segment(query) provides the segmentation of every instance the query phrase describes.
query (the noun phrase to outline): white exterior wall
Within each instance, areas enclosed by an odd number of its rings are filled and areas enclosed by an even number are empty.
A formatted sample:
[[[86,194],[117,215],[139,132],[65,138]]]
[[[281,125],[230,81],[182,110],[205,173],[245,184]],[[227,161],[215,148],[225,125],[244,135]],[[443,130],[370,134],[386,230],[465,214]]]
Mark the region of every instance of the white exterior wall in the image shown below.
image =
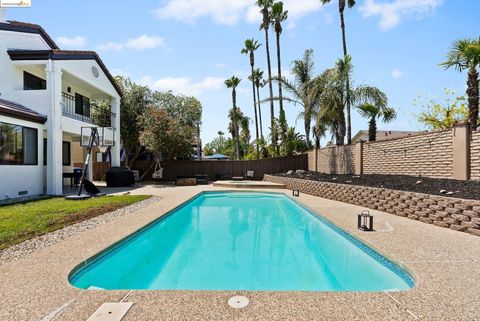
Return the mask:
[[[116,114],[115,146],[112,150],[112,166],[119,166],[120,162],[120,97],[109,80],[95,60],[68,60],[42,61],[38,60],[26,61],[11,61],[6,50],[13,49],[42,50],[51,49],[40,35],[7,31],[0,31],[0,98],[18,103],[48,117],[47,123],[41,127],[46,129],[47,144],[47,167],[43,169],[43,134],[39,133],[42,141],[39,145],[39,173],[45,172],[40,179],[25,179],[24,185],[29,184],[31,191],[37,194],[42,194],[45,180],[48,194],[57,195],[62,194],[63,183],[69,183],[62,178],[63,171],[72,169],[62,166],[62,144],[64,133],[80,135],[81,127],[94,125],[70,118],[62,115],[62,92],[68,93],[66,88],[71,87],[71,95],[78,93],[90,99],[107,99],[112,101],[112,112]],[[24,70],[47,81],[47,90],[23,90],[23,74]],[[30,169],[25,169],[30,166],[18,166],[17,177],[29,177]],[[0,200],[3,194],[12,194],[16,187],[4,191],[4,186],[0,184]],[[93,77],[92,66],[96,67],[99,72],[98,78]],[[11,168],[13,167],[0,165],[0,173],[5,172],[5,167]],[[79,143],[73,141],[72,146]]]
[[[21,191],[26,191],[28,192],[27,196],[43,194],[44,179],[43,168],[43,130],[45,125],[4,116],[0,116],[0,121],[3,122],[37,129],[38,163],[37,165],[0,165],[0,200],[19,197],[24,197],[17,194]]]

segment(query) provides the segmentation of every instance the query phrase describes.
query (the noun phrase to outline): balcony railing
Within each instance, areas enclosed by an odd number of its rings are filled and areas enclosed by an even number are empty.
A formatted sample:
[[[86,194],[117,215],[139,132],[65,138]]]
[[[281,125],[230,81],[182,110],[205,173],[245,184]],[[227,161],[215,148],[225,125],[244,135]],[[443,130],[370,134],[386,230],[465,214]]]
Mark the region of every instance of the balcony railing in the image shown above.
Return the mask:
[[[62,112],[63,116],[64,116],[88,123],[103,127],[114,127],[115,123],[115,114],[101,108],[97,108],[88,101],[83,100],[83,101],[77,103],[75,96],[66,93],[62,93]]]

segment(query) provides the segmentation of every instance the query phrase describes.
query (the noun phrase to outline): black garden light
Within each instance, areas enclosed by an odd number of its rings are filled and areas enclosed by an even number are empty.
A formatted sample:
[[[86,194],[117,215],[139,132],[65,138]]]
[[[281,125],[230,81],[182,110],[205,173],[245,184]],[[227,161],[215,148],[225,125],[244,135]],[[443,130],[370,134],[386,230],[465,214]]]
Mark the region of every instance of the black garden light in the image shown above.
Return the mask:
[[[299,189],[292,189],[292,196],[297,197],[299,197]]]
[[[368,210],[363,210],[359,215],[358,213],[358,218],[357,225],[358,229],[365,231],[373,231],[373,216],[371,215],[370,214]]]

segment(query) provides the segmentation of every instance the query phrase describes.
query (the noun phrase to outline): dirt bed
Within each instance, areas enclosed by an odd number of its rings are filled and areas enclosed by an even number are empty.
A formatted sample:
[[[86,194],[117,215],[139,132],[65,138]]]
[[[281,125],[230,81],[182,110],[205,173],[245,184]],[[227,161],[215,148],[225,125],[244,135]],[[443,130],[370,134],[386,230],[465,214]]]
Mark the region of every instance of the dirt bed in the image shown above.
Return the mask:
[[[365,186],[407,191],[446,196],[451,197],[480,200],[480,181],[467,181],[448,179],[441,179],[421,177],[417,177],[398,175],[363,175],[359,176],[353,175],[335,175],[312,172],[290,174],[284,173],[274,175],[278,176],[296,178],[327,182]]]

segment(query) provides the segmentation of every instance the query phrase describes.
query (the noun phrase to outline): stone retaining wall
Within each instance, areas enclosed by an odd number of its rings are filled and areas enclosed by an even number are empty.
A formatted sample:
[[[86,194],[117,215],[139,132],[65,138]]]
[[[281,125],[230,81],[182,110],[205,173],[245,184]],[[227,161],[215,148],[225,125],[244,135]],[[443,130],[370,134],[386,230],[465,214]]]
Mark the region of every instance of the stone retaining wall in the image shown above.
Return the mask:
[[[469,233],[480,236],[480,201],[461,199],[418,193],[353,185],[331,183],[292,178],[265,175],[264,180],[271,182],[285,184],[288,189],[297,189],[303,193],[352,204],[362,206],[396,215],[401,216],[442,227]]]

